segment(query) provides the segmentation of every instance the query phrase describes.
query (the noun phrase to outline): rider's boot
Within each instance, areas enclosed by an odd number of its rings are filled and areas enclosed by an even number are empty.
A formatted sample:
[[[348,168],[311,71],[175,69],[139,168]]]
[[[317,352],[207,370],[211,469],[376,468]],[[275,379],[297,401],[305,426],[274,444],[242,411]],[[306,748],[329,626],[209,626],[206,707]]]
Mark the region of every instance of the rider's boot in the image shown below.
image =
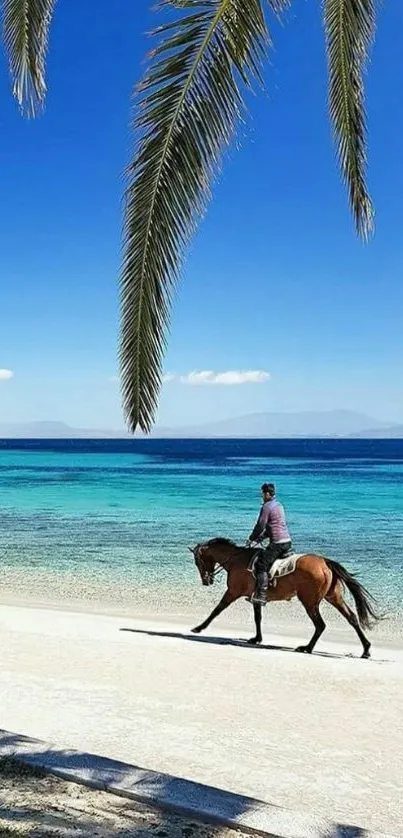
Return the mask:
[[[267,600],[267,596],[269,584],[269,577],[267,571],[258,571],[255,590],[251,598],[251,602],[254,604],[262,605],[262,606],[266,605]]]

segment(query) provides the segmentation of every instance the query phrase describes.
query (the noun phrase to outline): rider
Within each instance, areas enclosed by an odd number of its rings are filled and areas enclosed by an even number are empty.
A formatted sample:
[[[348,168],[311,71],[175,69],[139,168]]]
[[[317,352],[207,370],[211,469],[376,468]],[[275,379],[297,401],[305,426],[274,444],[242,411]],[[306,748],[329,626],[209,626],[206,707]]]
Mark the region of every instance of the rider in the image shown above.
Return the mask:
[[[261,488],[263,503],[258,520],[249,538],[248,543],[255,542],[259,543],[268,538],[269,546],[260,552],[255,564],[256,572],[256,588],[250,600],[255,604],[265,605],[267,600],[267,594],[269,583],[269,577],[268,573],[275,560],[283,557],[291,551],[292,545],[291,539],[287,525],[283,505],[277,500],[274,483],[264,483]]]

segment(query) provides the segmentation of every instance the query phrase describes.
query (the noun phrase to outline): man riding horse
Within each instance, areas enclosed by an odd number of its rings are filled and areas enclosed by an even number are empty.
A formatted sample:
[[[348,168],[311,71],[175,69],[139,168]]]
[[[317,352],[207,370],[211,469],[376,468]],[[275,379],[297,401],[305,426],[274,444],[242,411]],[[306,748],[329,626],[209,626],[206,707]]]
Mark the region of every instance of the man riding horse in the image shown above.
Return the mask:
[[[269,571],[275,561],[288,555],[292,549],[292,544],[286,521],[285,512],[283,507],[276,497],[275,487],[273,483],[264,483],[261,487],[263,502],[257,522],[248,540],[248,544],[259,543],[269,538],[269,544],[266,549],[259,551],[258,557],[255,562],[256,580],[256,587],[251,599],[252,604],[266,605],[269,582]]]
[[[274,484],[263,484],[262,489],[263,503],[259,518],[250,537],[249,542],[261,542],[266,538],[270,539],[268,550],[260,550],[257,558],[255,549],[249,545],[241,547],[226,538],[214,538],[189,548],[194,558],[203,586],[212,586],[218,568],[227,572],[227,587],[220,601],[204,621],[191,630],[194,634],[200,634],[227,608],[243,596],[253,602],[256,634],[249,642],[254,645],[262,643],[261,622],[261,607],[267,601],[289,601],[295,597],[300,601],[314,625],[314,634],[307,645],[299,646],[296,651],[311,654],[325,629],[325,623],[320,612],[321,602],[326,601],[342,615],[355,630],[363,646],[362,658],[369,658],[371,645],[364,632],[383,618],[378,612],[373,598],[359,580],[338,562],[313,553],[306,553],[295,557],[294,565],[278,581],[276,587],[268,588],[268,571],[275,560],[284,557],[291,549],[291,541],[282,505],[276,500]],[[356,614],[344,599],[345,587],[349,591],[355,603]],[[252,564],[257,564],[257,581],[256,590],[250,571]]]

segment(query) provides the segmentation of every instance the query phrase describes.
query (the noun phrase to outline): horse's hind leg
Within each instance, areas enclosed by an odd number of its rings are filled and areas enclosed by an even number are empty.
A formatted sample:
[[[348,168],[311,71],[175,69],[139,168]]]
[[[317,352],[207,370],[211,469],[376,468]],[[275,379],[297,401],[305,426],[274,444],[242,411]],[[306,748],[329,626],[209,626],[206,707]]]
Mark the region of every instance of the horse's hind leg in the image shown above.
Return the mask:
[[[207,619],[203,623],[196,627],[192,629],[192,633],[198,634],[205,630],[217,616],[218,616],[230,605],[237,599],[239,598],[239,595],[235,595],[228,590],[227,590],[219,603],[213,610]]]
[[[308,645],[299,647],[295,650],[302,653],[311,654],[324,631],[326,627],[326,625],[320,613],[319,604],[316,604],[311,606],[301,601],[308,615],[312,621],[315,627],[314,633]]]
[[[370,654],[371,644],[361,628],[359,621],[356,615],[344,600],[343,593],[343,589],[341,584],[338,581],[332,592],[326,599],[332,605],[343,615],[356,632],[362,644],[363,648],[362,658],[370,658]]]
[[[297,589],[298,598],[305,609],[308,615],[314,624],[315,630],[313,635],[307,646],[300,646],[295,651],[311,654],[325,629],[326,625],[320,613],[320,605],[324,598],[327,597],[331,589],[332,581],[332,574],[330,570],[322,560],[322,568],[319,563],[315,566],[310,579],[305,576],[304,583],[299,585]]]
[[[262,605],[255,603],[253,605],[256,630],[256,635],[248,640],[249,645],[259,645],[262,641],[261,625],[262,619]]]

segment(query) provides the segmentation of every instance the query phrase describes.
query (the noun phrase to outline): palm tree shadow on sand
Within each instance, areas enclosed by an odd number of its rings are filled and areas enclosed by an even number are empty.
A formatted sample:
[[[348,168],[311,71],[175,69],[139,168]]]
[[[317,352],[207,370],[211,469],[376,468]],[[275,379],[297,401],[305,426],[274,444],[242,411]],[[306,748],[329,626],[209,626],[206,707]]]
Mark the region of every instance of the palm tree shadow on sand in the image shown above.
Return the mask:
[[[25,803],[0,800],[0,817],[4,825],[4,837],[21,835],[18,826],[24,827],[24,835],[35,837],[38,833],[38,818],[48,827],[60,827],[63,819],[61,835],[68,835],[73,829],[78,838],[92,838],[96,834],[110,838],[145,838],[146,833],[152,838],[220,838],[224,828],[231,828],[250,834],[248,824],[239,820],[255,813],[257,801],[251,798],[166,774],[161,774],[101,756],[88,753],[52,748],[44,752],[42,748],[23,754],[25,766],[18,762],[18,752],[31,742],[24,735],[1,731],[2,750],[9,748],[13,754],[12,760],[6,758],[6,772],[15,772],[15,783],[22,776],[31,776],[35,787],[35,807],[31,810]],[[119,806],[118,812],[127,822],[123,825],[114,824],[110,817],[105,824],[91,818],[91,813],[71,807],[67,821],[63,817],[63,809],[56,816],[48,800],[41,805],[41,794],[47,791],[41,787],[41,781],[49,772],[62,779],[80,783],[90,788],[113,791],[117,798],[111,796],[109,810],[114,807],[114,799],[120,801],[122,795],[128,799]],[[321,838],[365,838],[370,834],[365,828],[329,821],[328,825],[314,832]],[[270,813],[288,812],[277,804],[259,801],[270,821]],[[145,823],[138,805],[147,807],[152,817]],[[5,759],[0,757],[0,781]],[[51,836],[53,829],[47,827],[42,834]]]
[[[247,640],[229,638],[214,636],[204,636],[172,631],[160,631],[123,627],[119,630],[122,632],[164,639],[172,639],[192,642],[202,644],[221,646],[229,646],[241,648],[246,648],[252,651],[266,650],[267,651],[277,651],[296,654],[295,649],[289,646],[270,644],[250,645]],[[342,654],[320,651],[315,651],[312,656],[330,659],[341,660],[349,659],[360,660],[362,656],[351,653]],[[376,659],[371,658],[370,662],[375,663],[390,663],[386,660]],[[366,664],[368,667],[368,660]]]

